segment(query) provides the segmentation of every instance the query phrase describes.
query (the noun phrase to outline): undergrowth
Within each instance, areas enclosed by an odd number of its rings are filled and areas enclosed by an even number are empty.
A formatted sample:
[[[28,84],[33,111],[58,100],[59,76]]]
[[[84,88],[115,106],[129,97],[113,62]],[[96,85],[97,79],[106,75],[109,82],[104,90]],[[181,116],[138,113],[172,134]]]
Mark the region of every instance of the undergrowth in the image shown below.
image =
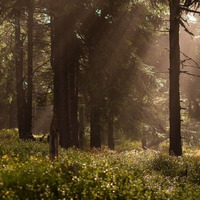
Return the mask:
[[[84,151],[73,149],[64,150],[60,148],[59,159],[52,163],[48,157],[48,144],[32,141],[26,142],[18,140],[15,131],[4,130],[0,132],[0,199],[12,200],[39,199],[49,200],[66,199],[72,200],[79,199],[87,200],[100,199],[117,199],[122,200],[128,199],[132,200],[136,199],[141,200],[160,200],[164,199],[181,200],[196,200],[200,199],[200,164],[199,160],[192,156],[188,156],[177,158],[164,155],[155,151],[139,151],[135,150],[129,151],[117,152],[106,150],[100,152],[96,150],[88,151]]]

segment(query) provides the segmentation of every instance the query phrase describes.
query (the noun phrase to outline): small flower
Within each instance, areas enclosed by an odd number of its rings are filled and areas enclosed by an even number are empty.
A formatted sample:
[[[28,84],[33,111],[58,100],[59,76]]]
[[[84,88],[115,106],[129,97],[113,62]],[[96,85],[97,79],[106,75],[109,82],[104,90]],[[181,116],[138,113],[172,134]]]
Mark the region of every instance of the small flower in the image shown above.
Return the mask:
[[[8,159],[8,155],[4,154],[6,155],[2,156],[2,159]]]

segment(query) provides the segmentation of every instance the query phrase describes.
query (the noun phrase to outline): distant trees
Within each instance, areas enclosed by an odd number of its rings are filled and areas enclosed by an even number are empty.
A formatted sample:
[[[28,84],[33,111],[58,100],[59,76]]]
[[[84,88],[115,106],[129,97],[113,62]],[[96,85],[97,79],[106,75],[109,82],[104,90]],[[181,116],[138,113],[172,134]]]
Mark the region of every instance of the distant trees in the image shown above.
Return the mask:
[[[1,69],[0,76],[1,81],[0,88],[1,88],[0,97],[1,98],[0,107],[2,112],[0,114],[0,128],[7,127],[11,128],[16,127],[16,105],[15,86],[15,82],[14,84],[15,76],[15,61],[12,57],[12,51],[14,51],[14,43],[13,30],[7,20],[3,20],[5,19],[9,19],[10,15],[10,9],[5,10],[7,9],[5,8],[9,2],[5,1],[1,1],[0,4],[0,23],[1,27],[0,31],[1,41],[0,50],[2,58],[0,62]]]
[[[83,91],[83,95],[87,100],[85,102],[89,111],[90,123],[90,146],[100,148],[101,143],[105,141],[105,135],[109,139],[106,142],[110,148],[114,148],[114,129],[121,119],[120,117],[121,113],[125,108],[126,102],[130,102],[135,101],[128,96],[128,95],[132,96],[131,93],[135,94],[139,87],[136,86],[134,92],[130,89],[139,83],[139,79],[135,78],[134,74],[143,74],[149,76],[143,70],[145,67],[139,58],[140,52],[135,49],[141,44],[131,35],[137,35],[138,37],[146,37],[150,40],[152,32],[149,29],[149,34],[142,28],[148,25],[153,29],[153,20],[156,20],[156,16],[152,16],[152,22],[150,19],[149,24],[146,24],[145,17],[150,15],[150,11],[142,3],[141,6],[146,12],[140,13],[139,7],[136,3],[129,7],[129,0],[126,5],[116,1],[116,4],[112,5],[105,1],[102,5],[87,5],[87,9],[89,14],[87,21],[83,21],[80,27],[80,35],[84,45],[82,47],[85,56],[83,58],[80,63],[81,68],[80,75],[84,83],[81,83],[81,91]],[[136,20],[136,23],[139,16],[141,20],[133,26],[129,26],[130,20]],[[133,107],[133,116],[136,116],[136,112]],[[134,125],[132,125],[130,132],[133,130]],[[143,86],[142,91],[147,90]],[[130,120],[129,122],[133,124],[134,122]],[[143,46],[147,45],[144,41]],[[139,35],[140,30],[142,33]],[[123,18],[119,17],[123,15]]]
[[[49,63],[42,61],[45,64],[41,64],[41,59],[42,55],[43,54],[37,55],[38,49],[38,44],[34,46],[37,43],[35,38],[38,31],[38,23],[35,22],[41,20],[39,23],[40,24],[44,23],[39,12],[34,16],[35,10],[39,11],[39,3],[36,1],[17,0],[15,1],[1,1],[1,15],[5,20],[0,24],[6,24],[7,29],[10,29],[10,44],[6,46],[10,48],[10,60],[15,62],[15,69],[12,69],[12,72],[16,74],[16,94],[17,98],[15,103],[15,93],[13,96],[11,99],[11,103],[16,106],[9,115],[15,119],[16,119],[15,114],[17,111],[17,117],[19,132],[19,137],[22,139],[33,139],[32,132],[32,120],[33,114],[32,112],[33,102],[35,102],[35,105],[37,101],[34,89],[33,84],[37,79],[38,74],[38,70],[40,67],[40,72],[42,72],[41,67]],[[13,84],[15,80],[13,77],[9,82],[9,86]],[[2,62],[3,64],[8,66],[13,64],[6,62]],[[37,35],[37,40],[41,39],[41,35]],[[40,40],[40,46],[45,46]],[[48,41],[48,34],[46,38],[46,41]],[[5,92],[5,96],[9,94]],[[6,41],[4,40],[3,47]],[[40,87],[38,83],[37,88]],[[1,126],[5,128],[5,125]],[[15,92],[13,89],[13,94]],[[39,67],[37,65],[41,65]],[[44,82],[43,80],[40,82]]]
[[[76,4],[78,2],[66,2],[61,0],[57,3],[51,2],[53,10],[53,15],[52,56],[52,65],[54,73],[54,118],[56,118],[57,128],[60,138],[60,145],[65,148],[75,145],[77,147],[82,146],[83,136],[83,113],[87,114],[85,118],[90,123],[90,147],[100,148],[106,134],[107,136],[107,143],[110,149],[114,149],[114,130],[116,122],[120,120],[119,116],[121,111],[126,106],[126,102],[135,101],[127,96],[134,91],[130,89],[130,85],[135,83],[131,80],[134,76],[134,73],[145,74],[149,76],[145,71],[145,66],[139,58],[141,52],[134,52],[137,46],[143,45],[136,42],[137,40],[131,36],[142,32],[141,36],[151,38],[150,36],[153,32],[154,28],[154,20],[156,21],[157,16],[152,15],[151,11],[141,3],[144,13],[140,12],[139,5],[135,4],[131,5],[128,0],[125,5],[117,1],[113,5],[107,0],[100,5],[95,2],[84,2]],[[134,25],[129,27],[130,21],[138,18],[142,19]],[[77,118],[78,110],[80,110],[79,114],[80,134],[78,134],[78,122]],[[142,28],[146,26],[151,26],[151,31],[146,31]],[[147,16],[151,16],[148,23],[146,20]],[[78,109],[78,105],[81,100],[81,109]],[[139,79],[133,79],[139,82]],[[68,8],[67,12],[64,8]],[[85,107],[85,112],[82,111]],[[137,31],[134,30],[138,27]]]
[[[10,27],[15,34],[13,43],[13,35],[9,35],[10,41],[10,58],[1,52],[3,58],[0,62],[6,69],[14,63],[16,76],[12,78],[16,83],[16,104],[18,120],[19,136],[23,139],[32,139],[32,125],[33,107],[54,104],[50,135],[52,158],[57,155],[57,148],[58,142],[62,148],[68,148],[73,146],[82,147],[86,126],[89,134],[91,148],[101,148],[101,144],[106,144],[111,149],[115,149],[115,136],[123,134],[127,137],[144,141],[148,136],[144,131],[148,132],[150,129],[157,133],[163,132],[163,128],[160,124],[161,120],[156,107],[151,106],[158,94],[158,89],[163,87],[151,63],[145,58],[150,57],[147,53],[153,38],[157,34],[156,28],[160,26],[160,11],[158,7],[153,8],[142,1],[135,2],[127,0],[123,3],[119,0],[113,2],[106,0],[100,3],[96,1],[68,1],[60,0],[56,1],[17,0],[13,1],[2,1],[0,5],[1,14],[7,21],[2,23],[3,30]],[[181,138],[180,95],[179,87],[180,65],[179,28],[181,16],[181,10],[180,1],[172,0],[170,4],[170,103],[170,154],[182,155]],[[2,33],[3,43],[0,47],[1,51],[5,49],[6,43],[6,37]],[[14,103],[15,90],[12,95]],[[11,77],[11,72],[6,73]],[[188,8],[185,3],[184,8]]]
[[[32,100],[33,88],[33,83],[32,79],[33,73],[33,20],[34,6],[33,1],[27,1],[23,3],[27,3],[24,5],[20,4],[17,0],[14,5],[16,6],[13,10],[15,18],[15,41],[16,49],[15,47],[16,70],[16,74],[17,96],[17,113],[18,119],[19,137],[22,139],[33,139],[32,132],[32,106],[33,98]],[[27,83],[26,81],[24,75],[24,41],[22,41],[26,39],[22,39],[21,28],[20,24],[23,16],[24,16],[24,12],[23,9],[26,9],[28,14],[27,23],[27,79]],[[27,84],[27,92],[25,89],[25,85]]]

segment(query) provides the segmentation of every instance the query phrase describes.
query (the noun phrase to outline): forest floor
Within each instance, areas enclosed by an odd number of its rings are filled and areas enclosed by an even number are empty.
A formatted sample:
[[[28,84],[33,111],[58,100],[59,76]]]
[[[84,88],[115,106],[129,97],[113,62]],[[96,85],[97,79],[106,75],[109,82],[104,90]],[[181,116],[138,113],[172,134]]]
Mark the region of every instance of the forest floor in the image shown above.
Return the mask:
[[[178,200],[200,200],[200,161],[199,157],[188,154],[178,158],[169,156],[152,150],[145,151],[139,150],[132,150],[119,152],[106,150],[100,152],[96,150],[88,151],[84,151],[73,149],[66,150],[60,149],[59,158],[54,163],[50,162],[48,155],[48,144],[34,141],[25,142],[18,140],[14,131],[6,130],[0,132],[0,199],[12,200],[39,199],[49,200],[66,199],[74,200],[77,199],[89,200],[98,199],[112,199],[127,200],[125,199],[152,200],[156,199],[163,200],[167,199]]]

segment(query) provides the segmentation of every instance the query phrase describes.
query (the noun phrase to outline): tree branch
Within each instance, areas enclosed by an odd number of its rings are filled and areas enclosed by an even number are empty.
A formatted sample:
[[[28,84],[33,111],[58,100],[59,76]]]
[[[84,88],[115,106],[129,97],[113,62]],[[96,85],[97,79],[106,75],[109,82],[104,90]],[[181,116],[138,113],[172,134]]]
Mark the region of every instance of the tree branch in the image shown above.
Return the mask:
[[[49,62],[50,62],[50,59],[48,60],[44,63],[35,68],[35,69],[32,74],[33,76],[37,70],[45,65]]]
[[[193,62],[196,66],[196,67],[200,69],[200,66],[199,65],[195,60],[188,56],[184,53],[181,51],[180,52],[181,54],[186,57],[185,61],[189,61],[189,60]],[[183,63],[182,61],[181,63]]]
[[[200,75],[193,74],[188,72],[189,71],[180,71],[180,73],[182,73],[192,76],[196,77],[200,77]]]
[[[180,6],[181,9],[188,12],[192,12],[195,13],[200,14],[200,11],[190,9],[186,7],[182,6]]]

